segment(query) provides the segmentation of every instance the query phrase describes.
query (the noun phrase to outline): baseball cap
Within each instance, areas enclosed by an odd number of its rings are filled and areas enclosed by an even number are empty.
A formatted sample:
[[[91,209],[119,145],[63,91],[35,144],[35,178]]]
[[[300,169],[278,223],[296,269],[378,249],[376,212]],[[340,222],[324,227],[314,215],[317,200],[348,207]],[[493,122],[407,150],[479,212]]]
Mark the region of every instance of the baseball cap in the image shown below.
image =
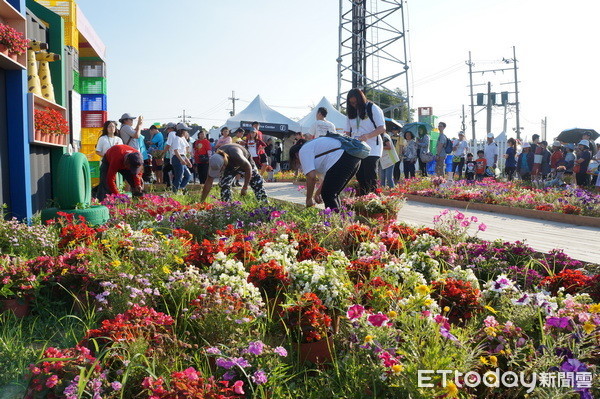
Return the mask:
[[[124,113],[119,120],[120,121],[122,121],[128,119],[136,119],[137,117],[132,116],[128,113]]]
[[[487,137],[490,138],[494,138],[494,134],[490,132],[490,133],[487,134]]]
[[[208,176],[212,178],[216,178],[220,176],[224,163],[224,158],[222,155],[218,154],[213,154],[209,159],[209,165]]]
[[[186,130],[188,131],[193,130],[185,123],[179,123],[176,125],[176,129],[177,131],[182,130]]]
[[[561,145],[562,145],[560,141],[554,141],[553,144],[553,146],[557,147],[561,147]]]
[[[460,135],[465,136],[465,133],[461,131],[457,134]]]
[[[136,151],[137,152],[132,152],[126,155],[127,160],[130,166],[130,171],[135,174],[137,174],[139,170],[139,169],[143,164],[143,159],[141,153]]]
[[[522,144],[522,148],[530,148],[531,146],[529,142],[525,142]]]
[[[175,123],[171,122],[170,122],[165,125],[165,129],[171,128],[175,129],[176,125]]]

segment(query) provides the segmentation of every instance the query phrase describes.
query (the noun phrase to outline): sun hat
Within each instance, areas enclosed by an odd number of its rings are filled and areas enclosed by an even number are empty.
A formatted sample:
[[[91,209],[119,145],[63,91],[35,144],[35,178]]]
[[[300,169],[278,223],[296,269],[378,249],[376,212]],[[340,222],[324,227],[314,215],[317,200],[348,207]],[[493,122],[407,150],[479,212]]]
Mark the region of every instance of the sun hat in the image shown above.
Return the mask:
[[[225,161],[223,156],[219,154],[213,154],[209,159],[209,165],[208,176],[212,178],[216,178],[219,177]]]
[[[128,113],[124,113],[119,120],[119,122],[121,122],[127,119],[136,119],[137,117],[132,116]]]
[[[587,147],[588,148],[590,147],[589,142],[588,140],[581,140],[578,144],[578,145],[582,145]]]
[[[561,145],[562,145],[560,141],[556,140],[558,141],[555,141],[553,142],[553,146],[557,147],[561,147]]]
[[[193,130],[185,123],[179,123],[176,125],[176,129],[177,131],[182,130],[186,130],[188,131]]]
[[[522,144],[522,148],[530,148],[531,146],[529,142],[525,142]]]
[[[462,131],[461,131],[457,134],[460,135],[465,136],[465,133]]]
[[[494,134],[490,132],[490,133],[487,134],[487,137],[490,138],[494,138]]]
[[[568,143],[567,145],[566,143],[566,148],[571,149],[569,150],[573,150],[575,149],[575,145],[572,143]]]

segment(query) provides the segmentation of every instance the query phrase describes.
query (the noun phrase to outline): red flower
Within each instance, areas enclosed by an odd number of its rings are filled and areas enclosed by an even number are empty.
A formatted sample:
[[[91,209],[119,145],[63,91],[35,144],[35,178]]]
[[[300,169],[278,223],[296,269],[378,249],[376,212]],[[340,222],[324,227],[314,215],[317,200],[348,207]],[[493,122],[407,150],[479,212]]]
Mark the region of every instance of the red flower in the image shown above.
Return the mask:
[[[586,275],[579,270],[565,269],[557,274],[546,277],[540,282],[540,286],[544,287],[550,291],[553,295],[557,295],[560,288],[564,288],[566,293],[571,294],[575,294],[589,287],[592,281],[592,277]]]
[[[469,319],[477,312],[481,310],[481,306],[479,302],[481,295],[480,290],[473,287],[470,282],[459,280],[453,278],[449,278],[444,281],[434,281],[432,284],[433,288],[432,297],[438,301],[439,306],[443,308],[447,306],[451,308],[448,317],[452,323],[458,323]]]
[[[351,261],[351,265],[347,267],[347,271],[350,278],[353,283],[356,284],[360,282],[363,282],[369,279],[372,271],[383,267],[382,263],[378,260],[366,260],[359,259]]]
[[[296,339],[306,342],[315,342],[325,338],[331,325],[331,318],[325,313],[326,309],[321,300],[313,293],[305,293],[297,300],[296,305],[289,307],[282,311],[282,316],[286,324],[292,333],[296,335]]]
[[[275,260],[268,261],[270,262],[253,265],[250,270],[248,281],[264,292],[268,298],[273,298],[277,295],[277,291],[291,283],[287,273],[281,265]]]
[[[208,377],[204,377],[201,372],[191,367],[183,371],[172,373],[169,386],[165,387],[165,381],[161,378],[146,377],[142,383],[142,387],[148,391],[148,397],[154,399],[178,399],[191,398],[214,399],[237,398],[243,398],[243,391],[241,388],[243,381],[237,381],[232,385],[227,381],[216,381],[213,376]]]
[[[204,269],[211,265],[214,261],[215,255],[219,252],[224,252],[225,248],[223,242],[219,240],[215,243],[205,239],[200,244],[196,243],[192,244],[188,253],[184,260],[186,264],[190,264],[202,269]]]

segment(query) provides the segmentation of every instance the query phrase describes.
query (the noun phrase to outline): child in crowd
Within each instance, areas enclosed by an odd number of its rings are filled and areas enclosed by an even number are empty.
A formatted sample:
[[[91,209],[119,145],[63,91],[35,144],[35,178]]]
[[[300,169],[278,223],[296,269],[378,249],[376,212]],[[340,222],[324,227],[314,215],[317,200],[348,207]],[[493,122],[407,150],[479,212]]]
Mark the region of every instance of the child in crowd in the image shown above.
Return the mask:
[[[565,185],[564,176],[566,169],[566,167],[561,165],[557,167],[555,171],[553,172],[551,178],[545,181],[544,184],[545,188],[552,187],[561,187]]]
[[[465,176],[468,181],[472,181],[476,179],[475,178],[476,163],[473,159],[473,154],[468,152],[467,157],[465,175]]]
[[[478,159],[475,161],[476,165],[475,171],[477,180],[480,181],[485,177],[485,174],[487,166],[487,162],[485,157],[484,156],[484,151],[480,149],[477,153]]]

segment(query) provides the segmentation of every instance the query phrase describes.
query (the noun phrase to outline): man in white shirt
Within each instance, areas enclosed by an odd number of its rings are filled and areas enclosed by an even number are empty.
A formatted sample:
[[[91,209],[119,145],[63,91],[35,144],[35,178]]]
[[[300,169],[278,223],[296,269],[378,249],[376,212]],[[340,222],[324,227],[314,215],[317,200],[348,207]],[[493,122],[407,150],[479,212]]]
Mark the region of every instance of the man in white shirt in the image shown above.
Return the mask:
[[[487,138],[487,142],[484,148],[484,156],[486,160],[487,168],[491,168],[493,175],[492,177],[495,176],[495,172],[497,165],[497,163],[499,152],[498,146],[496,142],[494,142],[494,133],[488,133]]]
[[[446,165],[445,164],[446,157],[447,155],[445,149],[448,139],[444,133],[446,126],[446,122],[439,122],[438,126],[439,134],[436,150],[436,159],[435,172],[437,176],[444,176],[445,174],[444,170]]]
[[[346,186],[352,177],[356,174],[361,162],[359,158],[350,155],[341,149],[341,144],[338,140],[328,137],[319,137],[319,138],[306,142],[299,151],[299,157],[302,170],[307,179],[306,207],[310,207],[322,201],[326,208],[337,209],[341,206],[339,195]],[[315,191],[317,176],[322,176],[322,182],[318,189]]]
[[[174,143],[176,138],[176,133],[175,128],[177,124],[170,122],[166,124],[163,136],[167,137],[164,148],[165,152],[164,160],[163,173],[163,179],[168,189],[171,185],[170,173],[174,170],[171,164],[171,158],[172,154],[170,150]]]
[[[317,110],[316,117],[317,121],[310,127],[309,133],[312,139],[319,137],[324,136],[329,132],[336,133],[336,129],[335,125],[331,122],[325,119],[327,115],[328,111],[325,107],[321,107]]]
[[[133,128],[133,120],[137,118],[125,113],[119,120],[121,126],[119,132],[120,135],[124,144],[129,146],[139,151],[140,150],[139,141],[143,120],[142,116],[139,117],[135,128]]]

